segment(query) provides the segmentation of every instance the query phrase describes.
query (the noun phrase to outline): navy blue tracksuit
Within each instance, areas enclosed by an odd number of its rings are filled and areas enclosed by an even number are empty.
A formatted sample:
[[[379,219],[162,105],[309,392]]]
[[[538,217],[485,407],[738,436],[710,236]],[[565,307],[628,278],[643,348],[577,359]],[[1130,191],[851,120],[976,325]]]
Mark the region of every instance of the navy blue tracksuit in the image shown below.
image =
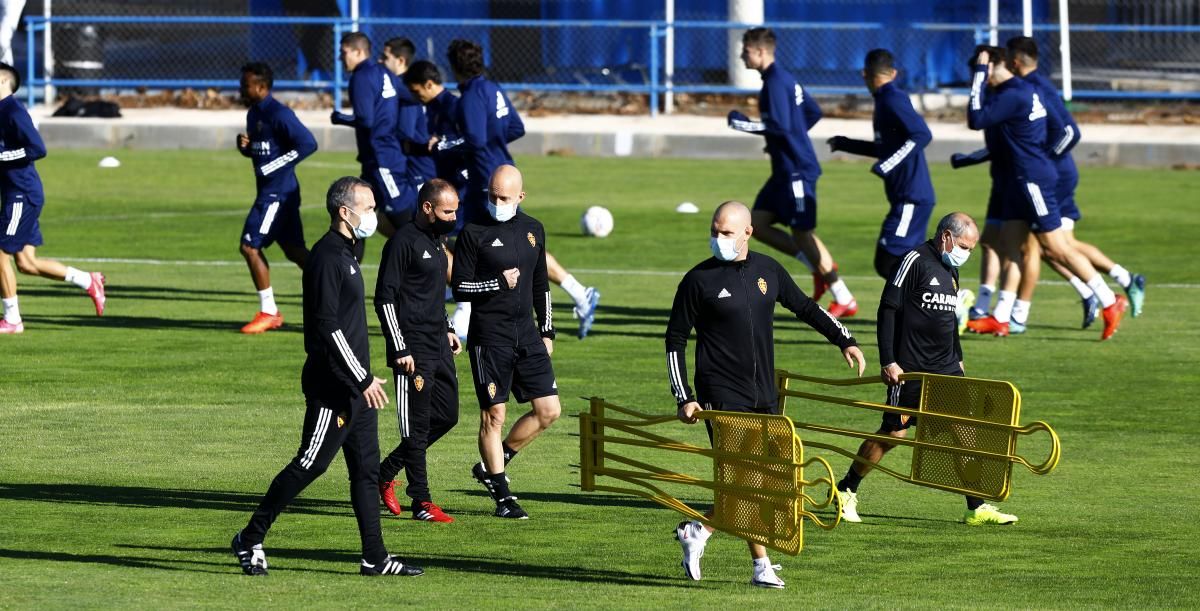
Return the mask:
[[[1053,83],[1043,74],[1040,69],[1023,77],[1038,91],[1039,96],[1047,111],[1047,139],[1046,144],[1047,154],[1053,163],[1058,174],[1056,194],[1061,216],[1077,222],[1082,216],[1073,197],[1079,180],[1079,175],[1071,151],[1079,141],[1081,136],[1079,127],[1066,107]]]
[[[300,215],[301,197],[295,169],[298,164],[317,150],[317,142],[311,133],[298,119],[290,108],[269,95],[247,110],[246,133],[250,140],[248,147],[239,151],[252,160],[256,181],[256,198],[244,224],[241,241],[255,248],[262,249],[277,241],[287,244],[305,245]]]
[[[483,76],[477,76],[460,84],[461,95],[455,114],[455,126],[463,141],[461,146],[468,175],[468,190],[462,208],[464,223],[476,222],[486,216],[487,192],[492,172],[501,165],[513,164],[513,159],[507,148],[507,144],[525,135],[524,123],[507,97],[497,84]]]
[[[372,185],[378,208],[396,222],[411,216],[415,203],[415,193],[406,179],[407,162],[398,137],[397,124],[399,112],[398,94],[399,86],[394,76],[382,65],[369,60],[358,65],[350,75],[349,96],[354,113],[352,117],[341,113],[334,113],[334,123],[354,127],[358,153],[357,159],[361,165],[361,177]]]
[[[1002,220],[1023,220],[1036,232],[1049,232],[1061,227],[1061,219],[1055,193],[1058,176],[1045,151],[1047,110],[1035,88],[1024,80],[1014,77],[993,88],[989,93],[986,89],[987,65],[975,67],[968,110],[968,125],[971,129],[984,130],[994,129],[987,143],[993,166],[993,176],[1009,190],[1004,209],[1001,213]]]
[[[27,111],[15,96],[11,95],[0,101],[0,195],[3,199],[0,215],[0,249],[9,254],[20,252],[26,246],[40,246],[44,242],[40,230],[39,219],[44,200],[42,183],[34,165],[35,161],[46,156],[47,150]]]

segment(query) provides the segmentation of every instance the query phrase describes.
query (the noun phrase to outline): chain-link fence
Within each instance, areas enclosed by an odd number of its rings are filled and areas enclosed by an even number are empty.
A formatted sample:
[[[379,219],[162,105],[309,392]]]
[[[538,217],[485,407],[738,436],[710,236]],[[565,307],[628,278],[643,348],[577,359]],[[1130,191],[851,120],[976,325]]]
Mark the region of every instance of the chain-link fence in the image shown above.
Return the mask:
[[[340,17],[174,16],[63,15],[50,18],[26,17],[25,41],[30,103],[44,85],[108,90],[189,87],[236,88],[240,65],[252,59],[272,64],[278,88],[328,91],[339,100],[345,77],[336,58],[339,36],[357,27],[373,40],[378,55],[385,40],[402,35],[415,43],[418,57],[436,62],[449,82],[445,50],[452,39],[465,38],[481,43],[490,75],[512,90],[615,92],[649,96],[651,112],[657,109],[659,96],[667,92],[739,92],[757,89],[757,77],[747,81],[737,58],[743,24],[702,21],[510,20],[364,19],[354,22]],[[975,44],[988,40],[988,25],[975,23],[812,22],[770,24],[778,38],[777,60],[816,93],[862,93],[860,70],[865,52],[878,46],[891,49],[899,61],[903,86],[914,92],[963,89],[969,77],[964,61]],[[1140,25],[1071,24],[1071,55],[1076,97],[1132,97],[1200,99],[1200,25],[1141,24]],[[1034,26],[1045,64],[1057,78],[1061,65],[1058,25],[1046,23]],[[1198,12],[1150,16],[1159,21],[1195,20]],[[1000,43],[1019,32],[1020,25],[1004,23],[998,29]],[[1148,20],[1131,7],[1122,18]],[[1082,18],[1095,19],[1094,11],[1080,10]],[[43,44],[49,31],[53,44]]]

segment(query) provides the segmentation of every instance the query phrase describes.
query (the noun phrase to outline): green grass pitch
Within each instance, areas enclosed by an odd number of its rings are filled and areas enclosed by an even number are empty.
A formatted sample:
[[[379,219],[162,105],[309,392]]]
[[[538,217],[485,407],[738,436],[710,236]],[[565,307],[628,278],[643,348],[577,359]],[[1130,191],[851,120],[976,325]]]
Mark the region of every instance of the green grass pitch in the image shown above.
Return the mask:
[[[365,580],[357,577],[358,545],[342,458],[279,519],[266,542],[272,572],[265,580],[242,577],[227,547],[270,481],[298,447],[303,406],[297,380],[303,357],[298,271],[270,249],[285,329],[253,338],[237,333],[258,306],[236,243],[253,188],[248,161],[230,152],[123,152],[116,171],[95,167],[103,152],[55,152],[39,165],[47,188],[42,255],[108,274],[109,312],[97,320],[86,297],[66,284],[19,277],[26,334],[1,338],[0,439],[0,607],[588,607],[729,608],[742,605],[890,608],[1197,607],[1200,488],[1195,482],[1200,347],[1200,275],[1196,271],[1200,172],[1086,168],[1082,171],[1080,235],[1150,280],[1145,316],[1127,320],[1112,342],[1098,343],[1099,327],[1081,332],[1075,295],[1061,282],[1040,287],[1026,337],[963,339],[968,374],[1013,381],[1023,393],[1023,421],[1047,420],[1062,436],[1063,458],[1057,471],[1039,478],[1017,466],[1013,494],[1002,507],[1022,518],[1016,527],[972,529],[959,524],[961,498],[872,475],[860,489],[861,525],[843,524],[830,533],[808,527],[805,548],[797,558],[774,554],[789,589],[763,592],[749,586],[750,564],[742,542],[719,534],[708,546],[702,583],[684,580],[672,531],[678,514],[634,498],[579,491],[577,420],[587,394],[652,411],[673,411],[663,360],[662,334],[678,275],[708,254],[708,212],[723,199],[751,200],[768,171],[766,162],[553,158],[520,158],[529,194],[525,209],[547,225],[549,247],[582,282],[601,288],[602,308],[591,338],[575,340],[566,295],[554,289],[561,334],[554,357],[565,417],[512,464],[513,487],[534,519],[514,524],[490,517],[491,504],[469,475],[477,424],[465,356],[457,360],[464,383],[460,425],[430,452],[433,497],[459,520],[451,526],[385,518],[384,535],[390,550],[428,569],[423,578]],[[881,186],[863,164],[830,163],[819,185],[822,235],[863,308],[849,323],[877,373],[873,315],[882,284],[870,270],[874,239],[885,210]],[[776,326],[778,365],[831,378],[847,374],[835,350],[781,311]],[[358,172],[350,155],[320,153],[300,166],[307,240],[312,244],[328,225],[320,202],[332,178]],[[940,211],[983,213],[987,171],[933,166]],[[615,233],[603,240],[579,236],[578,215],[591,203],[612,209]],[[398,439],[393,413],[380,412],[381,445],[386,453]],[[878,415],[844,410],[832,419],[874,429]],[[702,429],[679,424],[671,433],[702,444]],[[372,314],[373,358],[382,367],[382,338]],[[675,214],[680,201],[697,202],[701,215]],[[964,286],[976,287],[978,261],[964,269]],[[806,290],[811,283],[795,261],[786,263]],[[375,263],[383,240],[373,239],[365,262]],[[1034,459],[1045,449],[1036,441],[1023,446]],[[847,461],[827,455],[839,477]]]

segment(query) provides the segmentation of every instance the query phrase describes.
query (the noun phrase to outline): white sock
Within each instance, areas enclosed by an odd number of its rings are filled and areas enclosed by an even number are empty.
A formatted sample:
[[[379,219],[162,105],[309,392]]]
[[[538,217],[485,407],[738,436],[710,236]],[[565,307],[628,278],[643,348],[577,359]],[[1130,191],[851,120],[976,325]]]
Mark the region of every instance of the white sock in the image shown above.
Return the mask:
[[[1089,286],[1077,277],[1072,275],[1069,279],[1070,284],[1075,288],[1081,299],[1085,301],[1094,295],[1094,293]]]
[[[66,282],[71,283],[86,291],[91,287],[91,274],[72,267],[67,267],[67,269],[64,280]]]
[[[1123,288],[1128,288],[1132,280],[1130,272],[1118,264],[1115,264],[1109,272],[1109,276]]]
[[[844,281],[839,278],[838,280],[830,285],[830,291],[833,295],[836,302],[842,305],[847,305],[854,301],[853,296],[844,282]]]
[[[272,286],[259,291],[258,292],[260,300],[260,311],[272,315],[278,314],[278,309],[274,298]]]
[[[577,306],[582,307],[586,306],[587,302],[586,288],[575,279],[572,274],[567,274],[560,286],[571,298],[575,302]]]
[[[6,298],[2,300],[4,309],[4,320],[9,323],[14,325],[22,322],[19,310],[18,301],[18,297],[15,296],[11,298]]]
[[[990,312],[992,297],[995,291],[995,285],[981,284],[978,291],[976,302],[974,307],[984,312]]]
[[[756,570],[765,570],[772,567],[769,557],[765,556],[761,558],[756,558],[752,561]]]
[[[1012,311],[1016,297],[1015,292],[1001,290],[998,294],[997,302],[992,314],[999,323],[1008,323],[1011,318]]]
[[[1095,294],[1100,300],[1102,306],[1106,308],[1116,302],[1116,297],[1114,293],[1107,285],[1100,274],[1098,272],[1093,278],[1087,281],[1087,285],[1093,290]]]
[[[802,250],[795,255],[795,258],[808,268],[811,273],[815,270],[815,266],[811,262],[806,256]]]
[[[1011,320],[1024,326],[1027,322],[1032,302],[1023,300],[1016,299],[1011,314]]]

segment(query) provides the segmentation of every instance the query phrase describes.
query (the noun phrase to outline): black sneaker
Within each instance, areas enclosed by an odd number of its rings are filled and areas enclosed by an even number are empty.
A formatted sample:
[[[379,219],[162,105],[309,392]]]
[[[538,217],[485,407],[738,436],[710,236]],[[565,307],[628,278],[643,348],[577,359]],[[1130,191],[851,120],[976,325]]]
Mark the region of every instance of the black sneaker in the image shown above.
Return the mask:
[[[262,545],[258,544],[248,547],[243,544],[241,537],[241,532],[239,531],[232,540],[231,547],[243,571],[247,575],[256,576],[268,574],[268,569],[267,560]]]
[[[494,516],[510,519],[529,519],[529,514],[516,502],[518,498],[512,495],[498,501]]]
[[[407,565],[397,558],[389,554],[383,562],[375,564],[371,564],[362,559],[360,566],[360,574],[366,576],[394,575],[403,576],[421,576],[424,572],[422,568],[410,565]]]
[[[471,470],[473,478],[486,488],[493,501],[499,501],[498,495],[494,485],[490,481],[489,476],[482,461],[473,465]],[[508,481],[507,475],[505,478]]]

